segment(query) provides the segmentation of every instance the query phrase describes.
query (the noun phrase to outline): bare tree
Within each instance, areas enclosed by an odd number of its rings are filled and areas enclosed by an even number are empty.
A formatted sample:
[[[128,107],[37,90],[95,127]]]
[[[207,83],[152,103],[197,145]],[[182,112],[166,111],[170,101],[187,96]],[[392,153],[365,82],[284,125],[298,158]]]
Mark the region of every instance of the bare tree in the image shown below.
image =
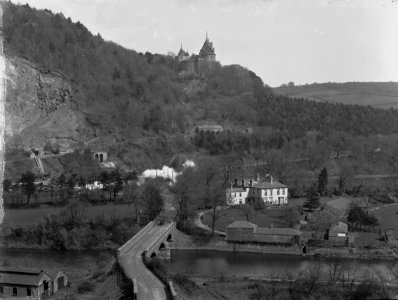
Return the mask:
[[[334,257],[332,258],[330,258],[327,263],[328,282],[330,285],[334,285],[340,280],[344,270],[344,266],[341,260],[341,259]]]
[[[297,293],[299,292],[300,287],[302,283],[302,277],[304,273],[304,271],[300,272],[301,273],[295,274],[290,272],[286,273],[286,274],[283,280],[287,285],[289,294],[292,299],[298,298],[297,295],[298,297]]]
[[[123,198],[125,202],[129,203],[133,206],[134,210],[135,217],[135,221],[138,221],[139,216],[143,213],[145,206],[140,195],[141,195],[141,191],[140,186],[139,186],[134,182],[126,187],[124,191]]]
[[[244,216],[245,216],[247,221],[249,221],[254,217],[255,217],[257,213],[253,206],[245,204],[246,205],[240,205],[239,208]]]
[[[304,277],[303,284],[304,290],[307,297],[308,298],[311,293],[315,290],[317,289],[319,283],[321,272],[321,263],[319,260],[318,263],[310,268],[309,267],[306,271],[307,275]]]
[[[192,168],[187,168],[182,174],[177,177],[177,181],[175,185],[171,188],[171,192],[173,192],[174,196],[172,203],[176,211],[176,217],[177,225],[180,229],[186,226],[188,222],[189,218],[192,214],[194,210],[198,206],[198,202],[195,196],[199,192],[198,190],[200,183],[196,170]]]

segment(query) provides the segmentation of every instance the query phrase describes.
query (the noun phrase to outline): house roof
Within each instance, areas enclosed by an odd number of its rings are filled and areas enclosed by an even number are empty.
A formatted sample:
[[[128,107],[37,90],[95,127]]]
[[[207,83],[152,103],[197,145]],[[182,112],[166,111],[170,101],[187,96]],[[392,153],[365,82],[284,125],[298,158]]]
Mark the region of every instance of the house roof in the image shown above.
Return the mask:
[[[200,51],[199,56],[204,57],[202,56],[209,55],[215,55],[215,53],[213,45],[209,40],[207,37]]]
[[[236,192],[245,192],[246,190],[242,187],[232,187],[234,188],[229,188],[225,191],[229,193]]]
[[[273,183],[269,182],[265,182],[253,183],[253,188],[267,189],[278,188],[287,188],[287,186],[283,184],[276,181],[271,182]]]
[[[44,271],[42,269],[34,268],[18,268],[1,266],[0,269],[0,273],[12,273],[29,274],[39,274]]]
[[[227,228],[239,228],[246,229],[253,228],[253,229],[257,228],[257,225],[254,224],[247,221],[234,221],[234,222],[228,225]]]
[[[41,270],[33,269],[16,269],[14,270],[10,268],[1,268],[0,273],[0,283],[3,284],[26,285],[24,286],[38,286],[43,278],[44,277],[50,277]]]
[[[53,281],[54,280],[58,277],[61,276],[66,276],[66,275],[63,271],[57,270],[49,270],[47,273]]]
[[[185,52],[182,47],[181,47],[178,53],[178,56],[189,56],[189,54],[186,50]]]
[[[301,231],[290,228],[271,228],[257,227],[256,231],[255,229],[255,234],[274,235],[296,236],[297,236],[301,235]]]
[[[347,224],[342,222],[339,222],[335,224],[330,228],[330,232],[332,232],[347,233],[348,231],[348,226]]]

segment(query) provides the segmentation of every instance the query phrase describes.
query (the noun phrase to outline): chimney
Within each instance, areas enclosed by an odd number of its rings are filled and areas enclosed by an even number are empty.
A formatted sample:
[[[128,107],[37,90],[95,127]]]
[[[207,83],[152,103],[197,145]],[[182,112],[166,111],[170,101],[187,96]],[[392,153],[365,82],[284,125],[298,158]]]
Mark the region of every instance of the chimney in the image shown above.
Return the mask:
[[[237,186],[238,186],[238,181],[235,177],[234,181],[234,185]]]
[[[243,178],[242,181],[242,187],[245,187],[245,182]]]
[[[249,184],[250,187],[252,187],[253,183],[253,181],[254,180],[250,179]]]
[[[269,181],[272,185],[273,183],[273,178],[270,174],[266,174],[266,177],[269,178]]]
[[[258,175],[256,177],[256,181],[259,182],[260,182],[260,174],[259,173],[255,174]]]

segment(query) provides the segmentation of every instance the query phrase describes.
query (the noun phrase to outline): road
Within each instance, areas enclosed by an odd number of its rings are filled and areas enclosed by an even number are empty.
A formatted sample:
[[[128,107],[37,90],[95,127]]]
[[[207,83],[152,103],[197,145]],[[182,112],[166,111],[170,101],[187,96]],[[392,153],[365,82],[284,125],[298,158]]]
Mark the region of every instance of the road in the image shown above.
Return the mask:
[[[143,300],[166,300],[165,287],[149,269],[148,270],[143,261],[142,254],[153,242],[164,235],[172,224],[167,224],[160,226],[151,222],[119,249],[119,262],[123,269],[126,276],[133,280],[136,279],[138,291],[138,299]]]
[[[205,213],[212,211],[210,210],[205,210],[199,212],[195,215],[194,222],[196,226],[211,233],[212,231],[212,229],[206,225],[202,223],[201,219]],[[226,234],[225,232],[217,230],[214,230],[215,234],[222,236],[225,236]]]

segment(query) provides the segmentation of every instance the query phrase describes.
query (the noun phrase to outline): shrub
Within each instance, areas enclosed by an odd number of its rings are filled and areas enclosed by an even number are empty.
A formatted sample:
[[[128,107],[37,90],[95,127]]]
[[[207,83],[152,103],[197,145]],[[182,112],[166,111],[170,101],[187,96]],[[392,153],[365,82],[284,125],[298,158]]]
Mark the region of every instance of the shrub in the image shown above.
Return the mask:
[[[85,281],[81,283],[80,283],[77,288],[78,293],[82,294],[93,291],[95,287],[95,284],[89,281]]]

